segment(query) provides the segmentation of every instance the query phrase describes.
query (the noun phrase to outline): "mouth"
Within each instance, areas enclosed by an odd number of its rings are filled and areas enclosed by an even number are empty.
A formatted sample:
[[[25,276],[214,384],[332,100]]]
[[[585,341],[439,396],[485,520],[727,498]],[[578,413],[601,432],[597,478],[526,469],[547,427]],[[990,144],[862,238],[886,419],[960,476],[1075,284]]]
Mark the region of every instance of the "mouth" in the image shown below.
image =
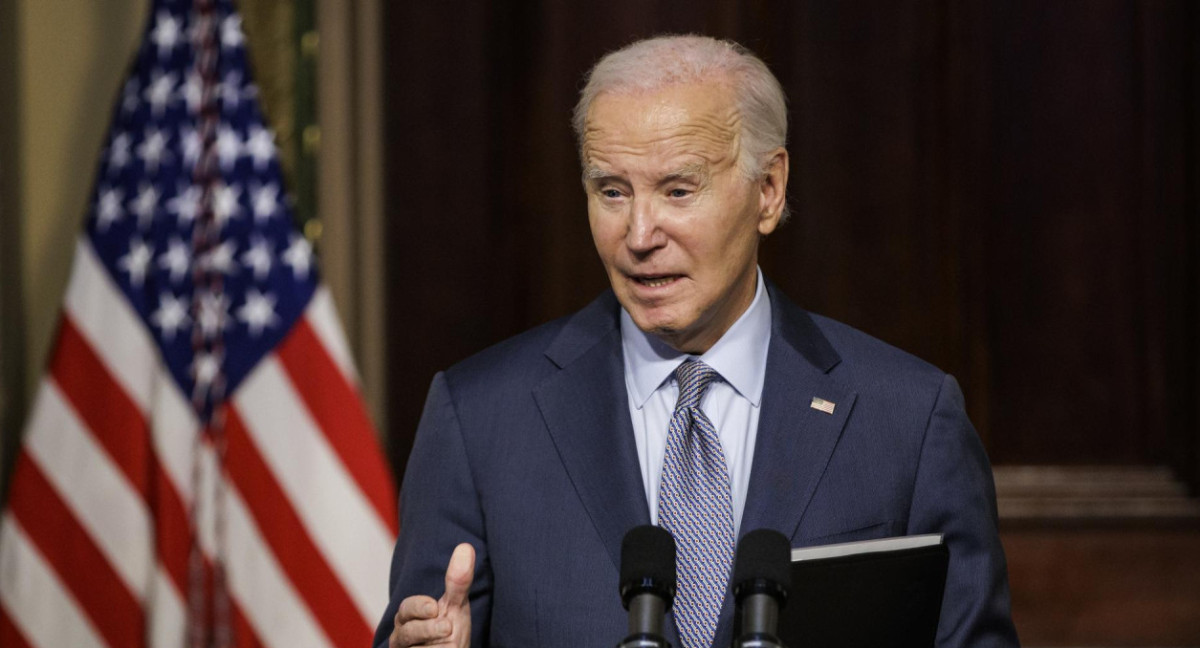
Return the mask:
[[[630,279],[639,285],[651,288],[658,288],[667,286],[676,282],[683,277],[680,275],[630,275]]]

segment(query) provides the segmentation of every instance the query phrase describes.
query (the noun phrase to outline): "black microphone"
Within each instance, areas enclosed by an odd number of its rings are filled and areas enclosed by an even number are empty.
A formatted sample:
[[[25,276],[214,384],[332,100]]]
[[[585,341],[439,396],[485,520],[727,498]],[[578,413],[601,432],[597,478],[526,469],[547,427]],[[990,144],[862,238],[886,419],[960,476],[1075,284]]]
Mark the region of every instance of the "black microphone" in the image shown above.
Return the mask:
[[[781,648],[782,644],[776,634],[779,618],[779,611],[786,603],[790,582],[790,543],[782,533],[768,529],[758,529],[745,534],[737,548],[734,572],[734,593],[741,620],[740,632],[733,644],[734,648]]]
[[[623,605],[629,612],[629,634],[617,648],[670,648],[663,634],[664,615],[671,607],[676,590],[676,546],[671,534],[661,527],[644,525],[633,528],[623,537],[621,559],[620,589]]]

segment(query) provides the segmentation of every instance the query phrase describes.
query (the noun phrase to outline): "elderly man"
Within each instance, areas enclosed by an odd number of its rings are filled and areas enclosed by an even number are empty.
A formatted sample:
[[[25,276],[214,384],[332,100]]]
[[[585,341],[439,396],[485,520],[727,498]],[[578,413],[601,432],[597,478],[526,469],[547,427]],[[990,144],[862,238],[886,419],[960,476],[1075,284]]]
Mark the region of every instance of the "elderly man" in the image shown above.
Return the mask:
[[[939,646],[1016,646],[988,461],[968,420],[956,381],[928,364],[836,322],[804,312],[764,280],[757,266],[758,243],[783,221],[789,165],[784,94],[764,63],[734,43],[689,36],[642,40],[603,58],[592,71],[574,114],[591,232],[613,288],[582,311],[504,342],[434,377],[402,489],[401,528],[391,571],[391,603],[376,633],[376,645],[611,647],[623,636],[627,621],[618,593],[619,544],[628,528],[653,522],[670,530],[679,544],[679,589],[668,630],[672,644],[686,648],[730,645],[734,610],[727,582],[737,536],[757,528],[776,528],[799,546],[909,534],[944,533],[952,555],[938,637]]]

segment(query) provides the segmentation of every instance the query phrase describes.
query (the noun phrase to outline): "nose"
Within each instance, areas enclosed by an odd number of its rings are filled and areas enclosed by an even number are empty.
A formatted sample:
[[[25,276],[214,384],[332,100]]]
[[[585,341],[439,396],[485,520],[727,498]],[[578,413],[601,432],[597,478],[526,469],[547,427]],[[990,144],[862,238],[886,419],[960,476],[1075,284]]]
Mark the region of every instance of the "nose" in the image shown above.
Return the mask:
[[[650,200],[636,198],[631,201],[628,226],[625,239],[627,248],[636,255],[644,256],[665,245],[668,239],[661,228],[656,211]]]

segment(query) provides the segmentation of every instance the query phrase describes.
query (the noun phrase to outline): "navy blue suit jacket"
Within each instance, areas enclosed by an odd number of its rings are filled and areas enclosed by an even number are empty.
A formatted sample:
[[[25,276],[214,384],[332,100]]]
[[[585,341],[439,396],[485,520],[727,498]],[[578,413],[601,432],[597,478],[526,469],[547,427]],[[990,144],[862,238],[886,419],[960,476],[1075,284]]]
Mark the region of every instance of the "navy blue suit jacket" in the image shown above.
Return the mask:
[[[414,594],[442,595],[445,566],[456,543],[471,542],[478,554],[472,591],[473,646],[612,648],[626,633],[627,617],[617,592],[621,539],[629,528],[650,522],[627,402],[616,299],[608,292],[582,311],[501,343],[434,377],[400,493],[401,530],[391,569],[391,600],[374,640],[385,647],[399,600]],[[770,286],[773,321],[759,429],[741,531],[772,527],[802,546],[909,534],[944,533],[951,555],[938,646],[1015,646],[1004,556],[998,539],[993,481],[985,453],[965,413],[961,392],[953,378],[924,362],[842,324],[803,311]],[[733,602],[727,595],[714,646],[728,646],[732,638]],[[814,396],[837,404],[832,415],[809,407]],[[672,622],[669,640],[680,645]]]

